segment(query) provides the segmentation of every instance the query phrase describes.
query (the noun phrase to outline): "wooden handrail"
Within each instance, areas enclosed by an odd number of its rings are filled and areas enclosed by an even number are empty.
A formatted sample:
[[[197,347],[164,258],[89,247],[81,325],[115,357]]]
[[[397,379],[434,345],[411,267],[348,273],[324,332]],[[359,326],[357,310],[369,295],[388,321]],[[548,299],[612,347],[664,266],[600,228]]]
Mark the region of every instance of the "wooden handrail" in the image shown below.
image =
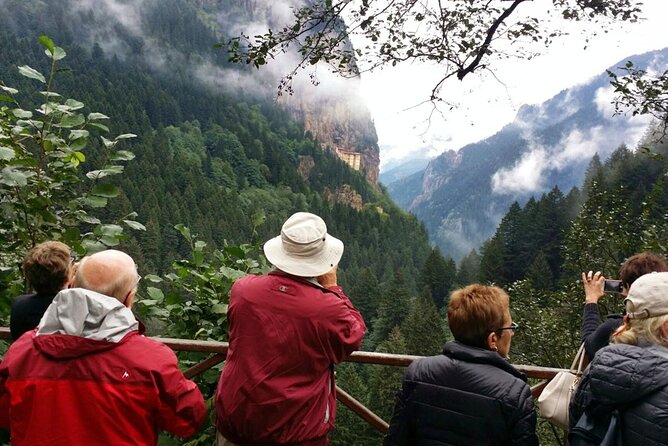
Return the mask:
[[[175,351],[213,353],[208,358],[184,371],[186,377],[191,378],[224,361],[230,344],[226,342],[153,337],[151,338],[163,343]],[[423,356],[405,355],[377,352],[355,351],[345,361],[350,362],[404,367]],[[383,433],[387,432],[389,426],[387,422],[382,419],[342,389],[337,386],[337,400],[354,412],[372,426]],[[531,387],[532,395],[535,399],[540,395],[546,383],[558,373],[565,369],[523,365],[514,365],[515,368],[523,372],[530,378],[548,380]],[[11,335],[8,327],[0,327],[0,339],[11,341]]]

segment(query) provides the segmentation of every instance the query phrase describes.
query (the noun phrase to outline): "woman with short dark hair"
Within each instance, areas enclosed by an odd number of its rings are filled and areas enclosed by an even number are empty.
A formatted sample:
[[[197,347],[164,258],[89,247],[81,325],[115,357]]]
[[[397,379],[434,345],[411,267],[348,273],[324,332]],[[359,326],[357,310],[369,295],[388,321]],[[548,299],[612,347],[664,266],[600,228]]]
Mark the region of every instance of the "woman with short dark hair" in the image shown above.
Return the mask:
[[[442,354],[414,361],[407,369],[388,432],[384,442],[384,446],[459,445],[539,445],[535,434],[536,416],[530,390],[525,375],[514,368],[507,360],[513,334],[517,327],[510,316],[508,295],[498,287],[474,284],[453,292],[448,305],[448,323],[455,340],[445,344]]]

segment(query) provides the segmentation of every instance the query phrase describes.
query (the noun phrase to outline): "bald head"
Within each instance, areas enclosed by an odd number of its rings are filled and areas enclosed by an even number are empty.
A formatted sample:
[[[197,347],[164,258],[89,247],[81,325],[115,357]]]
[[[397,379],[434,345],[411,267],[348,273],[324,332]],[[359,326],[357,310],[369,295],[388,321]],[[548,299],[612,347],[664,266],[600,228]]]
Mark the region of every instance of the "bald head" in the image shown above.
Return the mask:
[[[129,307],[136,291],[137,282],[139,278],[135,263],[129,255],[117,250],[105,250],[83,258],[77,268],[74,280],[74,286],[94,291],[117,299]]]

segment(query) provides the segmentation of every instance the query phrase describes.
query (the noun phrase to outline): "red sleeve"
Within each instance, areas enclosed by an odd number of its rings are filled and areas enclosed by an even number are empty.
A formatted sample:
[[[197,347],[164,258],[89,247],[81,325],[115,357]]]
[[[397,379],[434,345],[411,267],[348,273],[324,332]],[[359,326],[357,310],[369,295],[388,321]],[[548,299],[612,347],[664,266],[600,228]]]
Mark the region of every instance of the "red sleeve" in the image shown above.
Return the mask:
[[[165,355],[169,355],[169,360],[164,363],[159,372],[159,406],[157,410],[158,427],[163,430],[182,438],[186,438],[194,434],[203,424],[206,414],[206,406],[202,395],[198,387],[193,381],[186,379],[178,368],[176,355],[168,347],[162,346],[166,350]]]
[[[333,364],[339,364],[354,351],[359,349],[361,345],[363,337],[366,331],[366,326],[360,312],[353,305],[339,286],[329,288],[329,290],[334,292],[337,297],[331,300],[328,306],[328,316],[325,322],[327,329],[327,342],[330,354],[330,359]]]
[[[9,417],[10,401],[9,394],[6,388],[5,384],[7,377],[7,371],[6,367],[3,367],[3,363],[0,361],[0,428],[9,428]]]

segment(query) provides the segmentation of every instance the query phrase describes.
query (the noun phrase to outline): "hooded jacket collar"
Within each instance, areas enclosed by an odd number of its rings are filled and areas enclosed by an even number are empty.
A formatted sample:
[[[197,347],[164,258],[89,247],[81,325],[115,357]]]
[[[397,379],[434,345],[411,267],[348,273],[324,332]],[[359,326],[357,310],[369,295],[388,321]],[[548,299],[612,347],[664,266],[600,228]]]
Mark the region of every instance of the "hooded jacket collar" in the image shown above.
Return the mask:
[[[458,341],[451,341],[446,343],[443,350],[443,354],[449,357],[472,363],[488,364],[499,368],[526,382],[526,375],[518,370],[496,352],[464,344]]]
[[[140,325],[130,310],[116,299],[92,291],[79,288],[65,289],[58,293],[42,318],[39,325],[33,342],[40,351],[52,357],[67,357],[78,356],[87,352],[105,350],[115,347],[119,343],[130,333],[138,331]]]

